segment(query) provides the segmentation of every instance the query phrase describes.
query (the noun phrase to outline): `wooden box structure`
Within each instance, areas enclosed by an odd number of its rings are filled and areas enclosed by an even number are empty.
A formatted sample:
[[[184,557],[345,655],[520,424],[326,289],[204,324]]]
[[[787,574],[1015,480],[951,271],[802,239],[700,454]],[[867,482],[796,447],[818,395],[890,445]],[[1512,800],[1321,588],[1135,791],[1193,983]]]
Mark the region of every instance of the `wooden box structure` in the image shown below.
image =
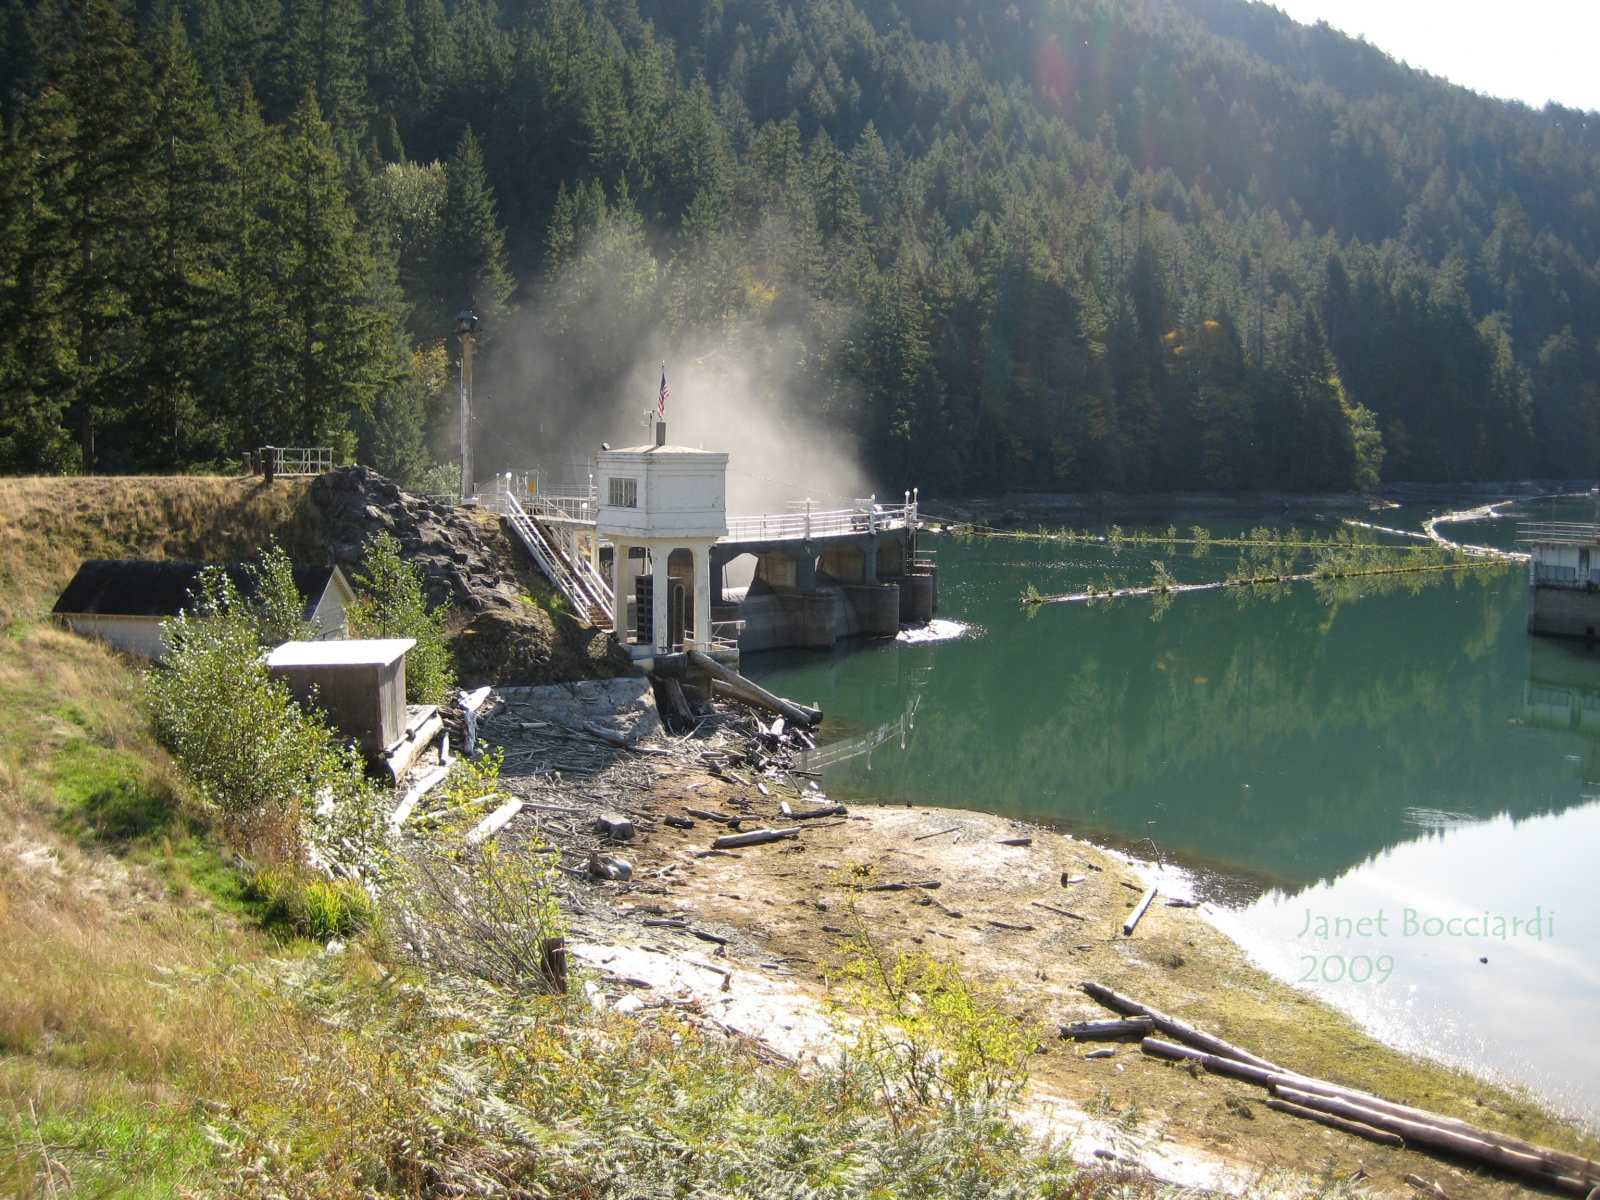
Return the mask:
[[[267,664],[272,675],[285,681],[298,701],[321,709],[338,730],[356,741],[365,754],[377,758],[406,735],[408,719],[404,657],[415,644],[414,639],[358,639],[352,640],[283,643],[270,653]]]

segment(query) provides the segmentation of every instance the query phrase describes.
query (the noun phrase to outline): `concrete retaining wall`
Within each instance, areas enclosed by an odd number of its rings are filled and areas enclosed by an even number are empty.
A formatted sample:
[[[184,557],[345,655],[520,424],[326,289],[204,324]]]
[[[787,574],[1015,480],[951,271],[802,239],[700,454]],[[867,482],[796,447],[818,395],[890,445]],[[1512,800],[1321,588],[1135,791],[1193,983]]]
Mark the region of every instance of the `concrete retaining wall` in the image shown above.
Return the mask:
[[[1531,590],[1531,599],[1528,632],[1540,635],[1600,640],[1600,591],[1579,587],[1534,586]]]

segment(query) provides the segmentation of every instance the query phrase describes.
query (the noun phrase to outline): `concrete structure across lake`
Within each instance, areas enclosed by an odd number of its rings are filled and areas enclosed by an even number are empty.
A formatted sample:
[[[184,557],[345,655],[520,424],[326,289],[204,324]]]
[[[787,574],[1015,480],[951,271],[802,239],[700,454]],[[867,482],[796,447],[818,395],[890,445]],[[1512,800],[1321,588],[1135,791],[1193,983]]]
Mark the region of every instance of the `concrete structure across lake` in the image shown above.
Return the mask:
[[[1530,554],[1530,602],[1528,631],[1534,634],[1581,639],[1590,643],[1600,640],[1600,530],[1600,525],[1562,522],[1527,523],[1519,529],[1518,540],[1528,546]]]
[[[603,451],[595,458],[591,555],[608,559],[610,618],[615,638],[638,660],[653,660],[698,649],[736,659],[736,652],[792,647],[828,648],[848,636],[894,636],[903,625],[929,621],[937,610],[937,570],[916,552],[916,504],[882,506],[868,499],[847,510],[815,511],[809,504],[788,513],[730,517],[726,513],[727,454],[665,444],[664,428],[658,427],[658,444]],[[530,501],[529,525],[536,536],[550,537],[556,528],[571,529],[569,546],[548,548],[545,556],[571,562],[580,557],[582,520],[569,508],[540,510],[549,499]],[[724,587],[724,568],[747,555],[754,559],[752,583],[731,591]]]

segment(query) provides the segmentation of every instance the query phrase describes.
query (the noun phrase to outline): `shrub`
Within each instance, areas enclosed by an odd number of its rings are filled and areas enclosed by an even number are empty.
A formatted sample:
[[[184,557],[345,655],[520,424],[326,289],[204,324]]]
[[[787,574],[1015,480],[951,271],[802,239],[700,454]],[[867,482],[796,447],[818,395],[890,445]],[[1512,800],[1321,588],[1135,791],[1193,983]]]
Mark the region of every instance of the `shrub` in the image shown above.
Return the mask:
[[[292,560],[273,537],[268,549],[262,553],[260,564],[249,568],[256,581],[256,599],[255,610],[259,639],[263,644],[276,645],[292,640],[303,640],[317,636],[321,631],[303,617],[305,601],[294,581]]]
[[[420,572],[401,558],[399,541],[385,531],[368,543],[361,571],[353,581],[362,591],[349,615],[353,635],[365,638],[414,638],[417,644],[406,656],[407,699],[409,703],[445,705],[453,698],[457,685],[452,656],[448,647],[444,608],[429,612],[423,591]]]
[[[555,856],[536,838],[523,839],[512,849],[503,848],[496,838],[477,845],[468,837],[486,810],[497,807],[506,797],[499,784],[503,749],[471,762],[459,758],[438,793],[443,806],[428,836],[414,845],[400,867],[406,885],[395,892],[412,951],[430,967],[474,976],[496,985],[521,990],[548,991],[552,984],[546,957],[546,943],[565,934],[558,901]]]
[[[313,712],[300,708],[282,682],[272,679],[260,644],[257,612],[242,602],[224,571],[203,572],[197,610],[166,622],[170,650],[165,665],[147,672],[146,685],[154,727],[204,802],[223,817],[224,830],[233,842],[252,855],[272,861],[310,863],[375,879],[386,865],[387,845],[378,789],[367,780],[362,756]]]
[[[970,983],[955,964],[924,953],[884,952],[872,942],[860,917],[855,918],[856,933],[844,944],[850,958],[845,968],[857,1014],[838,1018],[843,1041],[852,1048],[841,1063],[841,1079],[875,1092],[888,1115],[897,1125],[911,1117],[953,1109],[1006,1107],[1018,1099],[1027,1081],[1026,1057],[1038,1044],[1037,1034],[1003,1010],[999,992]]]

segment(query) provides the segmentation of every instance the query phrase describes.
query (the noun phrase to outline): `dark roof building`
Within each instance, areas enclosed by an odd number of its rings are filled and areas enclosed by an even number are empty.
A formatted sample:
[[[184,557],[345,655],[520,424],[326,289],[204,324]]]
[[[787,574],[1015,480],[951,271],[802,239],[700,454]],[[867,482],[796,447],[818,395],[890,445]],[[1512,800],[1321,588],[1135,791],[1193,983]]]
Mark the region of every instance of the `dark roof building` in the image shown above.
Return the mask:
[[[221,566],[243,598],[254,599],[257,593],[256,575],[244,565],[177,561],[90,560],[83,563],[54,606],[54,615],[77,632],[100,638],[125,651],[159,660],[165,648],[161,622],[193,608],[200,591],[200,574],[209,567]],[[293,567],[294,582],[304,601],[303,619],[315,625],[321,638],[343,638],[347,630],[346,608],[354,600],[354,592],[338,567],[297,564]]]

